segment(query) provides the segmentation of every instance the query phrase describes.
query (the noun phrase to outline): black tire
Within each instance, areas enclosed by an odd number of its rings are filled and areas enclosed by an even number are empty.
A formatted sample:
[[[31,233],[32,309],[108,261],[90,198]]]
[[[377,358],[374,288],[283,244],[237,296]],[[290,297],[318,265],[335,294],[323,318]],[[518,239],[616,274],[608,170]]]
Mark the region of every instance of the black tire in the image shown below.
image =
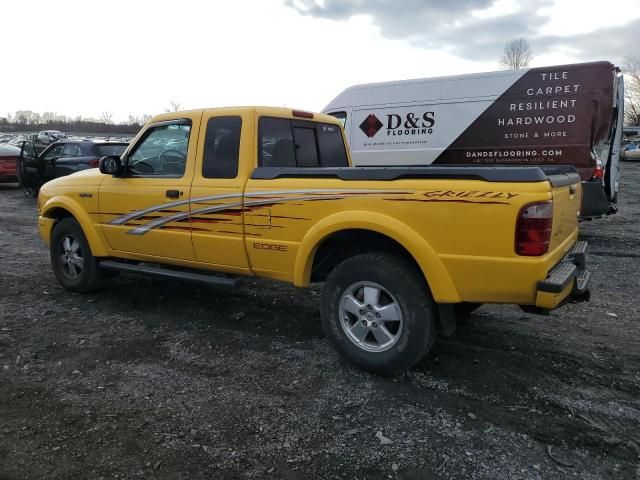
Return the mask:
[[[366,253],[349,258],[338,265],[327,278],[322,295],[321,315],[324,332],[342,356],[362,369],[379,374],[390,375],[400,373],[410,368],[424,358],[436,340],[437,308],[422,274],[414,265],[399,257],[385,253]],[[400,322],[380,320],[380,325],[376,325],[375,317],[366,317],[371,313],[376,314],[391,305],[394,312],[401,312]],[[380,287],[379,299],[373,307],[369,309],[364,294],[365,287],[373,291]],[[377,335],[381,335],[383,331],[395,338],[386,343],[379,344]],[[345,309],[345,305],[358,307],[360,301],[364,308],[353,314]],[[365,329],[369,329],[360,342],[351,338],[362,337]],[[344,296],[350,294],[357,302],[352,304],[350,299]],[[351,335],[357,328],[359,333]]]
[[[102,285],[104,277],[95,258],[92,254],[87,240],[81,227],[75,219],[69,217],[61,220],[55,224],[51,237],[50,254],[54,274],[63,287],[68,291],[84,293],[98,289]]]

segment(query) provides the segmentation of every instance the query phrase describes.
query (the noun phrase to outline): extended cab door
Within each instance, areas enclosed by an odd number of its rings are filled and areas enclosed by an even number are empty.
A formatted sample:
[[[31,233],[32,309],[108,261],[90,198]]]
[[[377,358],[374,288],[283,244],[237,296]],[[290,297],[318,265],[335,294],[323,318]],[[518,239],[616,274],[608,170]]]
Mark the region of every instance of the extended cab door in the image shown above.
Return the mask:
[[[125,171],[122,177],[106,177],[102,183],[99,192],[99,205],[103,232],[111,248],[118,251],[147,257],[151,260],[155,257],[182,260],[195,260],[191,237],[189,213],[190,187],[194,170],[201,113],[184,113],[184,118],[150,124],[124,156]]]
[[[227,271],[245,273],[250,271],[244,241],[244,188],[254,164],[253,118],[248,109],[230,109],[205,110],[202,119],[198,150],[200,152],[193,180],[191,194],[191,217],[192,239],[197,261],[218,266]]]

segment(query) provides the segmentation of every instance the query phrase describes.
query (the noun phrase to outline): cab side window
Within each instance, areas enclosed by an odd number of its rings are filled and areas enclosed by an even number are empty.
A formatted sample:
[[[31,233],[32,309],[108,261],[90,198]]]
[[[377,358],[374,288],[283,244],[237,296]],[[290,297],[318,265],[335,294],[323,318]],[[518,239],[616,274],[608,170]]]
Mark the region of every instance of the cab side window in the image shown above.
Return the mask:
[[[202,173],[204,178],[233,178],[237,177],[238,171],[240,139],[242,120],[240,116],[227,116],[223,117],[213,117],[208,120],[205,140]]]
[[[259,166],[287,168],[298,167],[306,168],[329,167],[347,167],[348,163],[345,146],[340,128],[336,125],[307,121],[262,117],[259,121],[259,141],[258,148]]]
[[[185,173],[188,144],[191,127],[190,123],[185,122],[164,124],[149,128],[128,156],[127,161],[127,175],[137,177],[162,177],[181,178]]]

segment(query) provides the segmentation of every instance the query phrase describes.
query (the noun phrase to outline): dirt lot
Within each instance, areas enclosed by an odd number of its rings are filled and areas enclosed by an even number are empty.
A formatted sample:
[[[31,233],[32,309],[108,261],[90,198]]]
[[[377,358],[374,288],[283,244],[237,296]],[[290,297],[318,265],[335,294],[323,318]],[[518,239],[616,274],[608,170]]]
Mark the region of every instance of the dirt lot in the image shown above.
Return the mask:
[[[523,314],[517,307],[483,306],[452,338],[438,341],[431,356],[407,374],[396,378],[376,377],[351,368],[340,359],[323,337],[318,314],[318,290],[304,291],[269,282],[252,282],[234,292],[122,274],[99,294],[73,295],[60,289],[49,267],[48,253],[37,235],[35,204],[16,189],[0,186],[0,479],[37,478],[255,478],[442,479],[446,478],[531,479],[640,479],[640,327],[638,305],[640,282],[640,164],[624,164],[620,214],[582,225],[583,237],[592,244],[589,258],[594,296],[590,304],[570,305],[546,317]]]

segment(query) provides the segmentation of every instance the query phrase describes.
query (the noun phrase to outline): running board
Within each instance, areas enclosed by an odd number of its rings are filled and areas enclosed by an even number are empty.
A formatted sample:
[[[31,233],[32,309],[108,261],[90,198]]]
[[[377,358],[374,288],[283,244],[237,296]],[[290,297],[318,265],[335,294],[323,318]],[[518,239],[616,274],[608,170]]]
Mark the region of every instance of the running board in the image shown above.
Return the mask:
[[[124,272],[139,273],[155,276],[199,283],[204,283],[219,286],[233,288],[239,283],[240,278],[223,277],[218,275],[199,273],[191,271],[164,268],[164,267],[147,264],[136,264],[121,262],[110,260],[104,260],[99,263],[100,268]]]

